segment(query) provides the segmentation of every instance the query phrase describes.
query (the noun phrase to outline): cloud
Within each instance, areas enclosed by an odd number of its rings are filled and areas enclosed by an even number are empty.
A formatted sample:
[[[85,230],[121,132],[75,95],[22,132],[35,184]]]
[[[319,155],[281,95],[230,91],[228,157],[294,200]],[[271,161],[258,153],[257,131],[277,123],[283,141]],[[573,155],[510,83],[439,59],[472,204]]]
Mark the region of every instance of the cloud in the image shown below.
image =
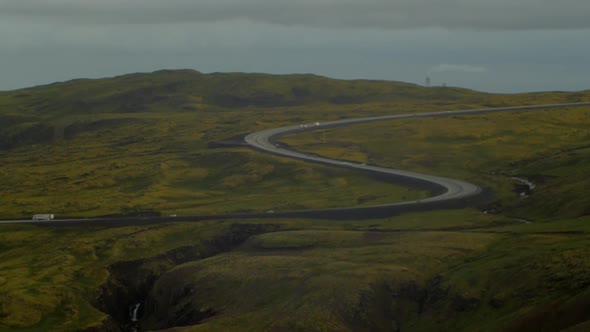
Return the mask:
[[[590,8],[590,0],[566,0],[556,1],[530,0],[367,0],[164,0],[0,0],[0,17],[19,17],[34,20],[47,19],[74,24],[138,24],[204,22],[235,20],[247,20],[278,25],[298,25],[335,28],[354,27],[389,29],[408,29],[434,27],[451,29],[502,30],[576,29],[590,28],[590,22],[587,18]]]
[[[445,64],[439,64],[431,69],[431,72],[455,72],[478,73],[483,73],[488,71],[488,69],[484,67],[480,66],[467,65]]]

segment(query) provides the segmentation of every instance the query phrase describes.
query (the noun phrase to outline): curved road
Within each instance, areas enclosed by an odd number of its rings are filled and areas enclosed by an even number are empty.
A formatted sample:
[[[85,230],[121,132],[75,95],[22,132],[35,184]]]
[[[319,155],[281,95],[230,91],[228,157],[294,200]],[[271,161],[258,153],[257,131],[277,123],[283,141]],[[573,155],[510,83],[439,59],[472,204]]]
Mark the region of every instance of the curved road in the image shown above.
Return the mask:
[[[15,220],[0,221],[0,224],[14,224],[18,223],[55,226],[78,225],[124,226],[129,225],[181,221],[194,221],[216,219],[239,218],[253,218],[286,217],[354,219],[363,218],[381,218],[403,212],[471,205],[483,192],[481,188],[476,185],[460,180],[352,162],[327,158],[292,150],[278,143],[278,139],[287,134],[373,122],[415,118],[442,117],[513,111],[529,111],[558,108],[590,106],[590,102],[554,104],[448,111],[425,113],[416,113],[331,121],[327,122],[302,124],[265,130],[250,134],[245,137],[245,142],[252,147],[260,151],[280,156],[339,167],[359,170],[370,174],[392,178],[397,182],[430,190],[434,195],[426,199],[363,207],[352,207],[283,212],[217,215],[201,215],[170,217],[140,217],[106,218],[66,219],[49,221]]]
[[[389,176],[423,185],[435,192],[440,193],[426,199],[381,205],[377,207],[396,207],[419,204],[425,207],[434,203],[462,200],[479,195],[483,191],[479,186],[463,181],[449,178],[375,166],[327,158],[295,151],[276,143],[279,138],[288,134],[321,129],[347,126],[364,123],[402,119],[434,117],[442,117],[510,111],[520,111],[570,107],[590,106],[590,103],[570,103],[566,104],[556,104],[493,108],[423,113],[416,113],[342,120],[295,125],[256,132],[245,137],[246,143],[259,150],[281,156],[340,167],[344,167]],[[355,208],[339,208],[339,210],[348,209],[357,209]]]

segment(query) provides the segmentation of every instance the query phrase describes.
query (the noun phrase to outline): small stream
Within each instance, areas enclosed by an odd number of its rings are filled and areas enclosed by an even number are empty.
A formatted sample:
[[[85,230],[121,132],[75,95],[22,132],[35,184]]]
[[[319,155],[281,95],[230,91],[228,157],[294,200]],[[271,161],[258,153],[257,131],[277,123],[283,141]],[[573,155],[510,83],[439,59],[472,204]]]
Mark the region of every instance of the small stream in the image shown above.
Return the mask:
[[[532,221],[522,218],[512,218],[514,221],[525,224],[532,224]]]
[[[529,189],[522,192],[520,192],[520,196],[523,197],[528,197],[533,191],[536,187],[536,185],[528,180],[523,178],[515,177],[511,177],[511,179],[522,184],[527,186],[528,188]]]

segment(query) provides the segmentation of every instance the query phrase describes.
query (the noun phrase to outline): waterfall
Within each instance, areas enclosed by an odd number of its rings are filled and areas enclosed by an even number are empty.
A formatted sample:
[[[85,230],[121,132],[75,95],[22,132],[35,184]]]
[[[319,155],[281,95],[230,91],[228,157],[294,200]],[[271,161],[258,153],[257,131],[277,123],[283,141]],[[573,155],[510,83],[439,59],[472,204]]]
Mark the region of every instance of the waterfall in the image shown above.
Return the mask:
[[[537,186],[533,183],[525,179],[516,177],[512,177],[511,179],[526,185],[527,186],[528,186],[530,191],[533,191],[536,187]]]
[[[138,321],[137,316],[138,311],[141,304],[142,303],[137,303],[134,307],[131,314],[131,320],[132,322],[136,322]]]

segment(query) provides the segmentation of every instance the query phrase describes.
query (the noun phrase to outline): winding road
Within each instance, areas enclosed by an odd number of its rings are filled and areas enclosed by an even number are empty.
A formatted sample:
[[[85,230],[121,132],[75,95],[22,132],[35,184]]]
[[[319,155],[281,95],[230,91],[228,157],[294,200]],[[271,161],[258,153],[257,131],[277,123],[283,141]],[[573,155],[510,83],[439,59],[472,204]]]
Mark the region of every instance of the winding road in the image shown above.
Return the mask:
[[[416,113],[342,120],[289,126],[261,131],[247,135],[245,139],[246,143],[258,150],[281,156],[334,166],[355,169],[372,173],[382,174],[423,184],[433,190],[440,193],[425,199],[387,204],[381,206],[398,206],[419,204],[424,205],[446,201],[467,199],[480,194],[482,190],[479,186],[460,180],[424,174],[401,170],[331,159],[319,156],[302,153],[277,144],[278,139],[288,134],[329,128],[340,127],[373,122],[417,118],[447,117],[451,116],[466,115],[512,111],[526,111],[558,108],[590,106],[589,102],[579,103],[555,104],[477,109],[424,113]]]
[[[263,213],[215,215],[201,215],[170,217],[139,217],[68,219],[45,221],[23,220],[12,220],[0,221],[0,224],[8,224],[65,225],[96,224],[108,226],[120,226],[134,224],[148,224],[165,222],[239,218],[268,218],[272,217],[348,219],[358,219],[381,218],[409,211],[420,211],[451,207],[470,206],[485,193],[479,186],[460,180],[443,177],[340,160],[331,159],[311,154],[295,151],[279,143],[278,140],[285,135],[322,129],[348,126],[366,123],[404,119],[458,116],[513,111],[530,111],[550,109],[590,106],[590,102],[552,104],[464,110],[394,115],[301,124],[265,130],[250,134],[245,137],[246,144],[260,151],[284,157],[365,172],[376,176],[389,178],[398,183],[429,190],[434,195],[424,199],[373,206],[361,207],[351,207],[295,211],[282,211]]]

